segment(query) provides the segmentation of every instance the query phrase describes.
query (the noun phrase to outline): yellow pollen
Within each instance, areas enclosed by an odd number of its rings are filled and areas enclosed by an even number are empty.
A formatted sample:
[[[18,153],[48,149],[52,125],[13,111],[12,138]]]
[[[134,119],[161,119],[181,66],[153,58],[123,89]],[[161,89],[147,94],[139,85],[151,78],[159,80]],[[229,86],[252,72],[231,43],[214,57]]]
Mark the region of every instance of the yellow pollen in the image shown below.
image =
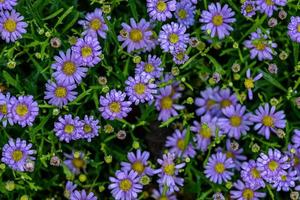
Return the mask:
[[[16,21],[15,21],[12,19],[8,19],[4,22],[4,26],[3,24],[5,30],[7,30],[9,32],[14,32],[16,29],[17,25]]]
[[[86,46],[81,49],[81,53],[82,57],[86,58],[87,57],[91,56],[92,52],[92,51],[91,47],[87,46]]]
[[[253,11],[253,9],[252,5],[247,5],[245,11],[246,9],[247,14],[248,13]]]
[[[207,99],[206,105],[207,109],[209,109],[214,105],[217,103],[213,100],[209,99],[208,101]]]
[[[268,6],[272,6],[274,4],[273,0],[265,0],[265,2]]]
[[[297,29],[297,30],[300,34],[300,24],[298,24]]]
[[[287,177],[288,176],[285,175],[281,176],[281,180],[284,181],[288,180],[287,179]]]
[[[182,9],[180,9],[178,13],[179,18],[184,19],[187,17],[187,13],[186,10]]]
[[[173,164],[166,164],[168,165],[164,166],[164,171],[166,174],[171,176],[174,175],[175,171],[175,165]]]
[[[159,12],[163,12],[167,9],[167,5],[164,1],[160,1],[158,2],[156,7]]]
[[[244,86],[247,88],[245,89],[250,89],[254,88],[254,82],[252,78],[248,78],[250,79],[245,79],[244,84]]]
[[[178,139],[177,144],[177,146],[182,152],[185,148],[185,141],[182,139]]]
[[[233,127],[237,127],[241,125],[242,120],[240,116],[235,115],[230,118],[230,122]]]
[[[134,87],[134,91],[139,95],[141,95],[145,93],[146,87],[144,84],[140,83],[136,84]]]
[[[85,165],[85,161],[83,159],[79,158],[74,158],[72,161],[73,166],[78,169],[80,169],[84,167]]]
[[[21,160],[23,156],[23,152],[19,150],[15,150],[14,152],[13,150],[12,156],[13,160],[17,162]]]
[[[102,25],[101,21],[98,19],[93,19],[90,23],[89,25],[91,29],[95,30],[96,31],[100,29]]]
[[[161,106],[161,107],[163,110],[170,109],[172,108],[173,102],[172,98],[168,96],[164,97],[163,97],[160,102]]]
[[[265,115],[262,120],[263,125],[265,126],[272,127],[274,122],[273,123],[273,118],[271,116],[267,115]]]
[[[18,115],[22,117],[23,117],[28,114],[28,109],[27,105],[23,104],[19,104],[18,106],[17,104],[16,110],[15,110]]]
[[[55,96],[59,98],[63,98],[67,96],[67,91],[65,87],[57,87],[55,91]]]
[[[244,189],[244,190],[242,194],[242,195],[245,200],[252,200],[254,196],[254,194],[253,190],[252,190],[248,188]]]
[[[214,17],[213,15],[212,21],[215,26],[219,26],[223,24],[223,16],[219,15],[215,15]]]
[[[273,160],[269,162],[268,165],[268,166],[271,171],[274,171],[278,168],[279,164],[275,161]]]
[[[67,124],[66,126],[65,124],[64,131],[64,132],[68,134],[72,134],[75,128],[73,125],[69,124]]]
[[[121,111],[121,107],[120,103],[116,102],[112,102],[109,106],[110,111],[114,113],[119,113]]]
[[[210,138],[212,134],[211,131],[211,130],[207,124],[202,124],[200,130],[199,129],[199,134],[203,137],[208,139],[209,138]]]
[[[6,115],[7,113],[7,105],[5,104],[1,105],[0,106],[0,114]]]
[[[265,50],[266,46],[267,45],[263,42],[265,41],[257,40],[255,41],[253,41],[253,45],[254,45],[256,49],[261,51]]]
[[[185,53],[183,52],[181,52],[176,55],[176,59],[181,61],[182,60],[184,59],[185,55]]]
[[[260,178],[261,176],[260,177],[260,172],[255,168],[254,167],[251,171],[251,175],[255,178]]]
[[[92,127],[89,125],[87,124],[86,123],[83,127],[84,132],[86,133],[90,133],[92,131]]]
[[[144,172],[145,167],[141,161],[137,161],[132,164],[132,169],[135,171],[140,175]]]
[[[169,41],[173,44],[177,43],[179,40],[179,36],[177,34],[173,33],[169,35]]]
[[[225,99],[223,100],[222,100],[220,104],[221,104],[221,108],[225,108],[233,104],[232,103],[229,99]]]
[[[126,191],[124,192],[129,191],[132,187],[132,182],[128,179],[124,179],[122,180],[121,180],[119,184],[119,188],[123,191]]]
[[[214,168],[216,172],[220,174],[224,172],[225,171],[225,167],[224,164],[219,162],[219,163],[216,164]]]
[[[294,166],[297,166],[300,162],[299,158],[297,157],[295,157],[294,160]]]
[[[4,0],[0,0],[0,3],[4,3],[6,1]]]
[[[166,196],[162,196],[157,200],[169,200]]]
[[[229,158],[235,158],[235,156],[232,152],[228,151],[226,153],[226,157]]]
[[[143,38],[143,34],[141,30],[137,29],[132,29],[129,35],[129,38],[134,42],[140,42]]]
[[[76,70],[76,67],[74,63],[69,61],[67,63],[66,61],[63,65],[63,69],[62,69],[65,74],[70,76],[74,74]]]
[[[151,64],[147,63],[144,67],[145,72],[149,73],[154,71],[154,66]]]

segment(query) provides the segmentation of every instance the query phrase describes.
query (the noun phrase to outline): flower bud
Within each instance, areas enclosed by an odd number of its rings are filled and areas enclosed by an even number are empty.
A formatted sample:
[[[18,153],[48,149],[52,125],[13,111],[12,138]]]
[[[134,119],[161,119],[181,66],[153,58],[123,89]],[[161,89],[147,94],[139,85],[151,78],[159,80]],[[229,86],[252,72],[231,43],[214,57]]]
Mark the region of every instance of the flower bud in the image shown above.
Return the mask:
[[[119,140],[123,140],[126,139],[126,132],[123,130],[121,130],[117,132],[117,137]]]
[[[79,177],[79,181],[83,183],[84,182],[87,180],[87,176],[84,174],[80,174]]]
[[[61,161],[59,157],[57,156],[52,156],[50,160],[50,165],[57,167],[59,167],[61,165]]]
[[[114,129],[112,125],[108,124],[104,126],[104,132],[109,134],[110,133],[114,132]]]
[[[55,37],[50,40],[51,47],[56,48],[62,47],[61,46],[61,40],[57,37]]]
[[[111,155],[108,155],[104,157],[104,159],[105,163],[110,164],[111,163],[113,158],[112,157]]]
[[[15,181],[7,181],[5,184],[5,189],[8,191],[13,191],[16,187],[15,183],[13,182]]]

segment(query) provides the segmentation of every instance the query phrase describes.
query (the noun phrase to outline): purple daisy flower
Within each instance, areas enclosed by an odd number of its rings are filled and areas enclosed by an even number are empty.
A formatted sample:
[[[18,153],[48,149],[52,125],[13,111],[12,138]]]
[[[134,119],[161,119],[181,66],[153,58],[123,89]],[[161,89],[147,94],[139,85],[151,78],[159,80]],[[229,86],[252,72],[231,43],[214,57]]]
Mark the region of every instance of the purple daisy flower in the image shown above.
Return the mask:
[[[76,190],[71,194],[70,199],[71,200],[97,200],[97,198],[93,192],[91,192],[87,193],[85,190],[81,190],[81,191]]]
[[[229,181],[233,175],[233,172],[229,171],[231,169],[235,167],[235,165],[232,159],[230,158],[226,158],[226,155],[221,152],[217,152],[216,154],[211,155],[209,159],[207,165],[206,163],[204,174],[205,172],[206,177],[210,179],[210,181],[214,182],[215,183],[221,184],[221,183]]]
[[[219,106],[218,106],[220,110],[228,107],[232,105],[235,106],[237,104],[238,100],[236,94],[231,92],[232,91],[228,88],[224,89],[220,89],[218,93],[216,94],[215,95],[217,99]]]
[[[35,119],[39,112],[38,102],[34,101],[33,96],[29,95],[31,96],[19,96],[18,98],[14,97],[11,97],[9,102],[7,105],[8,115],[7,115],[9,123],[11,124],[16,123],[23,127],[27,126],[25,125],[32,126]]]
[[[175,155],[170,153],[166,154],[164,154],[162,159],[158,159],[157,161],[161,166],[162,167],[156,170],[155,169],[155,174],[159,174],[159,178],[157,182],[161,185],[165,185],[168,186],[168,191],[170,192],[179,191],[179,189],[178,185],[181,186],[183,186],[184,179],[176,176],[179,174],[179,169],[183,168],[185,165],[185,163],[178,164],[176,165],[174,161],[175,157]]]
[[[148,160],[150,156],[149,152],[145,151],[143,152],[139,149],[138,149],[135,155],[133,152],[129,152],[127,155],[127,157],[129,161],[129,163],[127,162],[121,162],[122,170],[123,171],[128,171],[132,170],[138,173],[139,177],[140,176],[146,175],[151,176],[154,174],[154,170],[149,166]]]
[[[160,88],[159,93],[160,94],[156,96],[156,100],[155,105],[157,110],[160,111],[158,118],[158,120],[164,121],[168,120],[171,116],[177,116],[178,114],[179,113],[175,110],[180,110],[184,109],[184,106],[176,104],[174,104],[175,96],[171,96],[172,92],[172,86],[167,86],[163,88]]]
[[[0,10],[11,10],[13,9],[16,4],[17,6],[17,0],[2,0],[0,3]]]
[[[275,149],[269,149],[268,152],[268,156],[264,153],[260,153],[260,157],[257,158],[257,169],[260,173],[261,177],[268,182],[271,183],[275,180],[275,181],[283,175],[286,175],[287,173],[285,170],[291,167],[290,161],[289,163],[288,161],[289,159],[287,155],[283,155],[279,150]]]
[[[284,112],[282,111],[275,112],[276,109],[273,105],[270,109],[270,105],[267,103],[263,105],[265,106],[260,106],[257,110],[256,108],[255,114],[250,115],[250,121],[256,123],[254,127],[254,130],[258,130],[258,134],[264,135],[266,139],[270,139],[270,133],[271,131],[275,133],[276,133],[276,128],[282,129],[285,128],[286,123],[285,116]]]
[[[256,188],[263,188],[265,187],[265,183],[261,176],[259,170],[258,172],[256,161],[252,160],[247,161],[249,162],[243,162],[241,166],[241,177],[245,183],[246,183],[251,186],[249,187]]]
[[[145,61],[143,61],[138,64],[137,65],[135,69],[135,74],[147,73],[148,74],[155,78],[160,78],[162,74],[163,70],[163,69],[161,66],[162,62],[160,58],[154,55],[148,55],[148,60],[144,62]]]
[[[185,50],[177,49],[173,52],[172,53],[174,63],[180,65],[186,63],[188,61],[189,57],[186,52]]]
[[[18,138],[15,140],[11,138],[10,138],[7,144],[4,145],[2,149],[2,156],[1,161],[6,164],[11,168],[17,171],[25,171],[25,164],[29,161],[33,162],[32,161],[36,158],[32,155],[37,153],[36,152],[36,151],[31,149],[32,145],[31,142],[27,144],[26,140],[20,140],[22,139]]]
[[[194,19],[195,12],[196,8],[196,6],[192,4],[189,0],[181,0],[176,6],[175,16],[178,22],[183,25],[187,27],[194,25],[195,20]]]
[[[196,146],[198,150],[199,149],[204,152],[205,151],[207,150],[208,146],[211,142],[212,137],[215,137],[217,130],[219,130],[218,125],[217,127],[218,118],[214,117],[211,117],[211,115],[207,114],[203,116],[202,116],[200,121],[202,121],[200,123],[196,121],[193,122],[193,126],[191,126],[190,130],[196,133],[194,140],[196,142]],[[218,133],[219,137],[221,134],[219,131]]]
[[[154,189],[153,188],[151,197],[157,200],[177,200],[176,195],[170,192],[168,192],[165,194],[164,194],[162,186],[161,188],[160,186],[159,190]]]
[[[172,11],[175,11],[176,9],[176,0],[147,0],[147,11],[151,19],[155,21],[155,20],[160,21],[165,21],[169,18],[172,18]]]
[[[85,119],[81,121],[82,123],[82,132],[81,138],[83,138],[87,139],[88,142],[91,142],[91,139],[97,136],[98,136],[98,132],[100,128],[99,124],[99,120],[95,119],[94,120],[94,116],[89,116],[85,115],[84,118]]]
[[[276,188],[277,191],[283,191],[288,192],[290,189],[295,187],[295,182],[300,179],[299,178],[298,174],[296,170],[290,170],[286,173],[282,173],[284,174],[278,176],[276,181],[275,179],[272,185],[273,188]]]
[[[135,75],[135,77],[128,77],[128,78],[125,82],[126,86],[125,90],[127,95],[129,98],[129,100],[137,105],[140,103],[148,102],[152,102],[154,98],[154,96],[153,95],[157,93],[156,84],[152,83],[152,76],[148,74],[144,73],[142,73],[138,75]]]
[[[299,148],[300,146],[300,130],[296,129],[295,128],[294,133],[292,137],[293,146],[296,148]]]
[[[141,19],[138,23],[132,18],[130,18],[130,25],[123,23],[121,24],[123,28],[121,31],[119,36],[118,37],[118,41],[123,42],[122,44],[122,48],[128,47],[127,48],[127,52],[129,53],[135,50],[144,49],[144,50],[148,50],[147,46],[152,44],[154,42],[150,39],[153,34],[153,33],[151,29],[150,23],[145,20],[146,19]]]
[[[68,143],[72,140],[76,140],[80,138],[83,133],[83,124],[80,120],[78,116],[73,119],[72,115],[68,114],[70,115],[64,115],[62,118],[61,116],[59,117],[57,122],[54,123],[54,131],[57,137],[59,137],[60,142],[61,141],[64,141]]]
[[[75,57],[71,50],[72,49],[68,49],[65,55],[65,53],[61,51],[59,52],[59,56],[55,56],[54,58],[56,62],[52,64],[52,68],[56,71],[53,74],[53,76],[57,82],[62,83],[64,83],[70,85],[75,83],[79,84],[86,75],[86,74],[88,70],[86,67],[81,67],[80,64],[81,64]]]
[[[79,20],[79,22],[78,23],[83,26],[84,30],[85,31],[81,34],[84,35],[91,35],[94,37],[96,37],[98,35],[104,39],[106,39],[106,33],[108,30],[108,26],[107,26],[103,17],[103,14],[101,9],[97,8],[93,11],[95,12],[88,13],[86,14],[85,19],[86,20]]]
[[[258,9],[262,14],[264,13],[269,17],[271,17],[273,14],[273,12],[278,10],[278,7],[276,6],[285,6],[287,4],[287,0],[256,0],[256,3],[258,7]]]
[[[195,105],[199,107],[199,108],[196,109],[196,115],[199,116],[206,114],[210,114],[215,115],[218,111],[218,103],[217,105],[218,98],[216,94],[218,94],[219,90],[219,88],[218,87],[212,88],[208,87],[210,88],[207,88],[203,91],[200,92],[200,96],[202,97],[197,97],[195,100]]]
[[[257,31],[251,33],[250,40],[248,40],[244,41],[244,45],[249,49],[250,49],[250,58],[253,59],[257,56],[259,61],[266,60],[272,60],[273,58],[272,54],[273,54],[276,52],[272,49],[277,47],[277,44],[272,42],[268,40],[268,35],[262,33],[261,29],[257,29]]]
[[[76,59],[82,64],[80,65],[92,67],[99,63],[101,61],[100,56],[101,52],[102,53],[100,44],[99,43],[97,39],[97,37],[93,37],[89,35],[88,35],[83,38],[79,38],[76,43],[75,46],[72,47],[72,51],[74,55],[75,59]]]
[[[246,0],[243,4],[241,8],[241,12],[244,16],[249,17],[253,17],[256,13],[257,8],[256,3],[254,0]]]
[[[210,35],[211,37],[215,37],[216,35],[219,39],[223,39],[226,36],[230,35],[230,32],[234,29],[229,25],[237,20],[234,17],[235,14],[230,7],[226,4],[222,7],[220,3],[212,3],[208,6],[208,10],[204,10],[201,14],[200,22],[205,23],[201,28],[203,31],[207,31]]]
[[[189,42],[189,34],[184,32],[186,32],[186,27],[180,24],[173,22],[170,23],[172,24],[166,24],[162,26],[162,29],[159,34],[158,42],[160,43],[161,49],[165,52],[173,52],[177,49],[186,49]]]
[[[65,159],[64,163],[73,174],[76,174],[74,175],[80,174],[81,170],[85,170],[87,162],[86,161],[84,157],[84,153],[80,152],[73,152],[70,154],[64,153],[65,158],[66,156],[66,161]]]
[[[115,177],[110,177],[109,179],[111,183],[108,187],[110,189],[113,196],[116,200],[126,200],[137,199],[137,195],[142,191],[142,187],[143,187],[139,182],[140,179],[137,172],[133,171],[134,170],[129,171],[125,171],[125,172],[119,170],[115,172]]]
[[[77,87],[75,84],[68,84],[65,82],[56,83],[49,80],[47,84],[46,82],[46,89],[44,99],[49,101],[48,102],[48,103],[55,106],[61,107],[67,104],[75,99],[78,93],[76,91],[72,91]]]
[[[77,185],[70,181],[67,181],[64,192],[64,195],[68,200],[75,189],[76,189]]]
[[[240,140],[241,135],[246,135],[250,128],[249,126],[253,124],[253,122],[249,120],[250,114],[249,112],[245,114],[246,110],[246,107],[239,104],[238,104],[234,106],[232,105],[228,107],[222,109],[222,112],[224,116],[225,117],[219,118],[218,122],[218,126],[222,129],[223,132],[228,134],[229,137],[233,137],[238,140],[239,138]]]
[[[22,34],[26,33],[26,28],[28,25],[27,23],[22,21],[25,18],[13,9],[10,11],[8,11],[6,10],[2,12],[0,12],[0,30],[2,39],[6,41],[6,43],[13,42],[20,38],[22,38]]]
[[[254,188],[253,188],[239,180],[233,184],[233,186],[238,190],[231,190],[230,193],[231,196],[230,197],[231,199],[246,200],[259,200],[259,198],[264,198],[266,197],[266,193],[260,192],[255,191],[258,189]]]
[[[133,109],[129,106],[133,103],[129,101],[125,101],[126,94],[120,91],[114,89],[112,90],[104,96],[100,96],[100,103],[101,107],[99,109],[103,118],[106,119],[112,120],[117,119],[122,119],[125,117],[127,117],[128,113]]]
[[[252,89],[253,89],[255,85],[254,86],[255,81],[256,81],[262,78],[264,76],[262,75],[264,74],[260,73],[253,78],[251,76],[251,71],[249,68],[246,73],[246,77],[247,77],[244,82],[244,85],[245,87],[248,91],[248,96],[251,101],[253,98],[253,94]]]
[[[290,20],[290,23],[288,25],[288,34],[292,41],[299,43],[300,43],[300,16],[292,16]]]
[[[172,153],[178,157],[184,156],[182,157],[188,157],[193,158],[196,154],[192,144],[191,143],[185,144],[185,139],[187,130],[185,129],[181,132],[180,130],[176,129],[172,136],[168,136],[167,139],[165,146],[170,148],[169,152]]]
[[[293,145],[289,144],[288,147],[288,152],[287,150],[286,155],[288,155],[290,160],[291,160],[291,164],[293,168],[293,169],[297,170],[298,174],[300,174],[300,148],[298,148]]]
[[[5,96],[4,94],[0,92],[0,122],[2,121],[3,128],[4,127],[8,126],[7,125],[7,120],[8,110],[7,106],[10,100],[10,93],[7,93]]]

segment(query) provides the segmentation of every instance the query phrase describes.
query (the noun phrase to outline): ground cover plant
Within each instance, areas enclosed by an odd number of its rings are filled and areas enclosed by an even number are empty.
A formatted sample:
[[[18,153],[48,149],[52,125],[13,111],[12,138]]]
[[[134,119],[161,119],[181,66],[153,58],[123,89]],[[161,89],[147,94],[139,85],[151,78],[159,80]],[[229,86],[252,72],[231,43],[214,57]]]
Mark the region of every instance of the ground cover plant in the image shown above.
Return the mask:
[[[236,199],[240,200],[277,199],[299,199],[300,181],[300,97],[298,93],[300,81],[300,0],[215,0],[23,0],[0,0],[0,144],[1,152],[0,175],[0,198],[9,200],[50,199],[92,200],[101,199],[133,200],[138,199],[175,200]]]

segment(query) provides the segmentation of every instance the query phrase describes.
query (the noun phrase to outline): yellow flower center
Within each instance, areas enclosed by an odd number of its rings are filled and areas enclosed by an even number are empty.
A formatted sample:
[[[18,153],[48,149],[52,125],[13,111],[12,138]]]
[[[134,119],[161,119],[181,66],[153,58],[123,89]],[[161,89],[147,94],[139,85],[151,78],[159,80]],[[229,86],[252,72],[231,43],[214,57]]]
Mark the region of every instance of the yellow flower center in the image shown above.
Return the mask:
[[[132,182],[128,179],[124,179],[120,181],[119,186],[121,190],[127,192],[125,191],[129,191],[132,187]]]
[[[265,2],[268,6],[272,6],[274,4],[273,0],[265,0]]]
[[[169,35],[169,41],[173,44],[177,43],[179,40],[179,36],[177,34],[173,33]]]
[[[15,21],[12,19],[7,19],[4,23],[4,29],[8,31],[9,32],[14,32],[16,29],[17,25],[16,21]]]
[[[1,105],[0,106],[0,114],[6,115],[7,113],[7,105],[5,104]]]
[[[135,92],[139,95],[141,95],[145,93],[146,87],[144,84],[140,83],[139,83],[135,85],[134,88]]]
[[[200,135],[205,138],[210,138],[212,134],[211,131],[211,130],[207,124],[202,124],[200,129],[199,132]]]
[[[255,40],[254,42],[253,40],[253,45],[254,45],[256,49],[261,51],[265,50],[266,46],[265,42],[261,40]]]
[[[119,113],[121,110],[121,106],[119,102],[112,102],[109,106],[110,111],[114,113]]]
[[[86,46],[82,48],[81,51],[81,55],[85,58],[91,56],[92,52],[92,48],[88,46]]]
[[[164,166],[164,171],[166,174],[171,176],[174,175],[175,171],[175,165],[173,164],[168,164]]]
[[[286,181],[287,180],[287,176],[286,175],[282,175],[281,178],[282,181]]]
[[[297,29],[297,30],[300,34],[300,24],[298,24]]]
[[[102,25],[101,21],[98,19],[94,19],[90,22],[89,26],[90,24],[90,28],[96,31],[100,29]]]
[[[253,190],[252,190],[248,188],[244,189],[244,190],[242,194],[242,195],[245,200],[252,200],[254,196],[254,194]]]
[[[0,3],[4,3],[6,1],[4,0],[0,0]]]
[[[19,150],[15,150],[14,152],[13,150],[12,156],[13,160],[17,162],[21,160],[23,156],[23,152]]]
[[[154,66],[151,64],[147,63],[144,68],[145,72],[149,73],[153,71],[154,71]]]
[[[92,127],[89,125],[87,124],[86,123],[83,127],[84,132],[86,133],[90,133],[92,131]]]
[[[63,98],[67,96],[67,91],[65,87],[57,87],[55,91],[55,96],[59,98]]]
[[[223,16],[219,15],[215,15],[214,17],[213,15],[212,21],[215,26],[219,26],[223,24]]]
[[[215,167],[214,166],[216,172],[220,174],[224,172],[225,171],[225,167],[224,164],[219,162],[219,163],[216,164]]]
[[[158,2],[156,7],[159,12],[163,12],[167,9],[167,5],[164,1],[160,1]]]
[[[261,176],[260,177],[260,172],[255,168],[254,167],[251,171],[251,175],[255,178],[260,178]]]
[[[165,97],[163,97],[160,102],[161,106],[161,107],[163,110],[167,109],[171,109],[173,104],[173,101],[171,97],[167,96]]]
[[[254,88],[254,82],[252,78],[248,78],[250,79],[245,79],[244,84],[246,88],[246,89],[250,89]]]
[[[300,162],[299,158],[297,157],[295,157],[294,160],[294,166],[297,166]]]
[[[230,122],[233,127],[237,127],[241,125],[242,120],[240,116],[235,115],[230,118]]]
[[[75,128],[73,125],[69,124],[67,124],[66,126],[65,124],[64,131],[64,132],[68,134],[72,134]]]
[[[185,148],[185,141],[182,139],[178,139],[177,144],[177,146],[182,152]]]
[[[84,167],[85,165],[85,161],[83,159],[79,158],[74,158],[72,161],[74,167],[78,169],[80,169]]]
[[[179,18],[184,19],[187,17],[187,13],[186,10],[182,9],[180,9],[178,13]]]
[[[253,11],[253,6],[251,5],[247,5],[245,9],[247,13],[249,13]]]
[[[134,42],[138,42],[142,40],[143,36],[143,34],[141,30],[137,29],[132,29],[129,35],[130,39]]]
[[[226,157],[229,158],[235,158],[235,156],[232,152],[228,151],[226,153]]]
[[[263,125],[266,126],[270,127],[273,126],[273,122],[274,124],[273,119],[271,116],[267,115],[265,115],[262,120]]]
[[[223,100],[222,100],[220,104],[221,104],[221,108],[225,108],[233,104],[232,103],[229,99],[225,99]]]
[[[176,59],[181,61],[184,60],[185,54],[184,52],[179,52],[181,53],[176,54]]]
[[[76,67],[74,63],[69,61],[67,63],[66,61],[63,65],[63,69],[62,69],[65,74],[71,76],[69,75],[73,75],[75,73],[76,69]]]
[[[269,162],[268,166],[271,171],[274,171],[278,168],[279,164],[275,161],[273,160]]]
[[[143,173],[145,168],[145,167],[141,161],[137,161],[132,164],[132,169],[138,173],[139,175]]]
[[[166,196],[162,196],[157,200],[169,200]]]
[[[16,110],[15,110],[17,114],[21,117],[23,117],[28,114],[28,109],[27,105],[23,104],[19,104],[18,106],[17,104]]]
[[[213,100],[209,99],[208,101],[207,99],[206,105],[207,109],[209,109],[214,105],[217,103]]]

